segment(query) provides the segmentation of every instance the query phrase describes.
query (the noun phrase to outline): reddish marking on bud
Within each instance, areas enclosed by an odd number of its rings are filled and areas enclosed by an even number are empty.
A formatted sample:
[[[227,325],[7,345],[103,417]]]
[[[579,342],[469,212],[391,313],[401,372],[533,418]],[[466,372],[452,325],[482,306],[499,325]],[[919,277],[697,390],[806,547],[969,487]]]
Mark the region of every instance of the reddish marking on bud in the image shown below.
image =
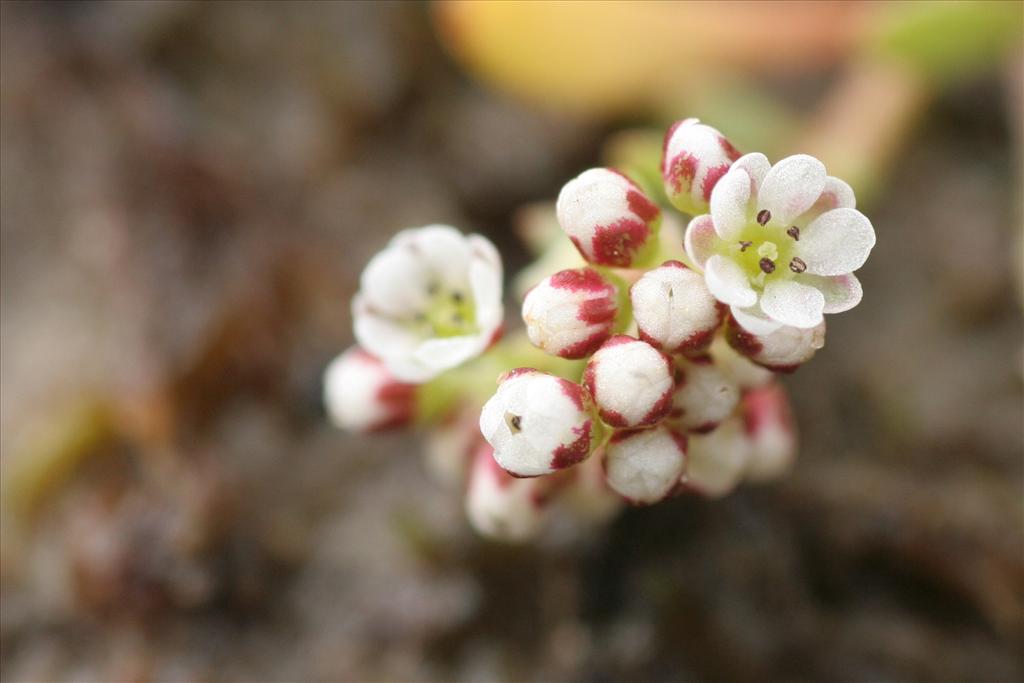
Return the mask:
[[[652,425],[664,418],[668,414],[672,407],[672,400],[675,389],[675,386],[670,386],[659,399],[643,417],[640,421],[639,425]]]
[[[675,269],[690,270],[685,264],[680,261],[676,260],[669,260],[662,263],[660,267],[677,268]]]
[[[568,359],[578,359],[587,357],[596,351],[606,340],[609,333],[608,329],[603,329],[582,340],[562,349],[558,351],[557,356]]]
[[[664,135],[662,148],[663,164],[663,169],[667,160],[665,156],[667,152],[669,144],[675,132],[686,120],[680,120],[671,124]]]
[[[568,269],[557,272],[549,278],[550,285],[554,288],[570,291],[576,293],[581,292],[614,293],[612,286],[595,270],[591,268],[579,268],[577,269]]]
[[[574,465],[582,461],[590,454],[592,422],[588,420],[579,428],[573,428],[578,437],[571,444],[559,446],[554,452],[550,465],[553,469],[563,469]]]
[[[476,462],[474,468],[480,468],[495,481],[499,489],[503,489],[512,485],[517,477],[502,468],[494,458],[494,452],[492,447],[488,443],[483,442],[475,454]]]
[[[607,409],[599,407],[599,413],[602,419],[608,424],[617,428],[624,428],[630,425],[622,414],[617,411]]]
[[[615,335],[608,339],[601,347],[611,347],[619,345],[638,341],[638,340],[628,335]]]
[[[669,419],[677,419],[683,417],[685,414],[685,410],[681,408],[673,408],[670,412],[668,416]]]
[[[742,155],[740,151],[735,148],[730,141],[723,136],[719,135],[718,137],[719,143],[725,153],[726,157],[731,161],[735,161]]]
[[[367,427],[367,432],[381,432],[407,425],[412,419],[415,406],[416,385],[402,383],[394,380],[386,383],[379,387],[374,397],[377,402],[386,408],[387,414],[383,419]],[[380,360],[361,350],[356,353],[377,365],[381,365]]]
[[[665,180],[670,184],[673,189],[674,194],[678,194],[682,192],[683,181],[687,181],[691,185],[696,175],[698,167],[698,162],[697,158],[686,152],[682,152],[673,158],[666,171],[663,175]]]
[[[631,190],[627,192],[626,200],[630,210],[642,220],[648,224],[657,218],[660,214],[660,208],[639,190]]]
[[[723,164],[708,169],[701,186],[704,201],[709,201],[711,192],[720,179],[730,169],[730,164]]]
[[[610,296],[594,299],[589,299],[581,302],[579,310],[576,318],[590,325],[603,325],[612,323],[616,317],[617,307],[615,300]]]
[[[741,411],[744,423],[745,431],[749,436],[756,436],[758,432],[773,424],[779,425],[787,431],[791,432],[795,431],[791,410],[784,388],[777,384],[770,384],[765,386],[752,389],[745,392],[741,400]]]
[[[709,433],[715,429],[719,426],[720,422],[714,421],[708,421],[697,426],[691,429],[692,432],[700,434],[705,434]]]
[[[675,348],[674,353],[689,353],[702,351],[708,347],[712,342],[721,319],[719,317],[719,323],[716,323],[714,327],[706,330],[694,333],[685,339]]]
[[[614,432],[609,442],[614,444],[619,443],[644,431],[644,429],[630,428],[628,429],[624,429]]]
[[[703,366],[708,366],[713,365],[713,360],[710,355],[706,354],[697,354],[699,355],[688,356],[687,360],[694,365]]]
[[[688,437],[673,429],[668,429],[669,434],[684,457],[686,456],[688,447]]]
[[[647,224],[639,220],[627,218],[623,218],[608,226],[596,226],[594,235],[591,242],[594,261],[601,264],[622,267],[627,267],[631,264],[634,253],[642,247],[650,236],[651,231]]]
[[[584,411],[584,399],[581,386],[563,378],[557,378],[564,395],[568,397],[574,404],[578,410]]]
[[[773,365],[761,362],[758,362],[759,365],[780,374],[791,374],[801,367],[801,363],[785,365]]]
[[[726,339],[731,347],[746,357],[753,359],[763,350],[763,346],[756,336],[743,329],[731,314],[726,329]]]
[[[539,373],[539,371],[534,368],[524,367],[520,367],[508,371],[499,376],[498,381],[498,385],[519,376],[532,373]]]

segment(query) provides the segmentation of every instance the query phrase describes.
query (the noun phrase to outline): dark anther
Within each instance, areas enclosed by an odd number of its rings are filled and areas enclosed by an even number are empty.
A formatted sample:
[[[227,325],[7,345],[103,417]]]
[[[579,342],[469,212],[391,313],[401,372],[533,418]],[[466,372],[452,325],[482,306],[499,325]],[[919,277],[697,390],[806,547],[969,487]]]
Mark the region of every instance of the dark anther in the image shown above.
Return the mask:
[[[800,237],[800,229],[796,226],[792,226],[787,230],[787,234],[796,241],[799,241]]]
[[[751,241],[741,241],[739,242],[740,246],[740,251],[743,252],[749,247],[753,244],[752,243]]]
[[[451,293],[452,300],[456,303],[461,303],[464,297],[462,293],[458,291]]]
[[[807,264],[803,260],[798,257],[794,257],[790,262],[789,267],[792,272],[796,273],[800,273],[804,272],[807,268]]]
[[[759,262],[760,269],[765,273],[768,274],[772,273],[776,269],[775,263],[770,259],[764,256]]]
[[[768,209],[763,209],[757,213],[756,221],[762,226],[766,225],[771,219],[771,213]]]

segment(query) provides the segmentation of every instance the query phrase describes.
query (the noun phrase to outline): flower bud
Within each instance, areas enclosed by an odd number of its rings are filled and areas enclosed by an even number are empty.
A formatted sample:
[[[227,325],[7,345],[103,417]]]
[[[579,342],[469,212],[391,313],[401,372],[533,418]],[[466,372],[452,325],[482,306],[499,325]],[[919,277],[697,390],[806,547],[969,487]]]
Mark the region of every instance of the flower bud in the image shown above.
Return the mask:
[[[812,328],[806,329],[783,326],[768,334],[756,335],[744,328],[730,315],[726,329],[726,337],[732,348],[756,363],[777,372],[788,373],[795,371],[800,365],[812,358],[816,351],[824,346],[825,336],[825,321]]]
[[[712,127],[699,123],[699,119],[691,118],[674,123],[667,131],[663,145],[662,173],[666,194],[673,205],[685,213],[696,216],[708,212],[711,193],[716,183],[728,170],[732,162],[742,156],[721,133]]]
[[[475,455],[471,469],[465,504],[468,518],[474,529],[483,536],[511,542],[525,541],[535,537],[542,529],[546,515],[544,481],[539,479],[517,479],[500,468],[494,459],[492,449],[486,444],[482,444]]]
[[[694,352],[706,348],[711,342],[722,321],[725,309],[710,293],[701,274],[694,272],[678,261],[668,261],[659,267],[645,273],[630,289],[633,314],[638,326],[640,339],[668,353]]]
[[[606,480],[604,465],[604,450],[599,450],[570,472],[575,475],[571,480],[558,494],[558,501],[572,514],[580,520],[593,523],[606,521],[622,507],[622,498],[610,488]]]
[[[611,335],[617,311],[617,289],[592,268],[562,270],[545,279],[527,293],[523,303],[522,314],[530,341],[540,349],[562,358],[577,359],[590,355]]]
[[[750,443],[744,430],[744,422],[738,417],[730,417],[711,433],[691,435],[688,442],[688,458],[686,472],[682,480],[686,488],[712,498],[720,497],[732,491],[742,478],[749,457]]]
[[[503,377],[496,393],[484,406],[480,416],[480,431],[494,450],[494,456],[501,468],[518,477],[531,477],[547,474],[579,463],[590,455],[597,436],[588,396],[581,386],[564,379],[528,368],[521,368],[508,373]]]
[[[749,456],[745,474],[747,479],[757,482],[767,481],[778,478],[790,468],[796,457],[797,445],[797,434],[786,392],[780,384],[774,383],[764,387],[748,391],[742,398],[741,409],[749,445]]]
[[[443,484],[455,488],[460,488],[464,485],[473,456],[483,441],[479,428],[479,411],[474,407],[462,406],[424,434],[424,449],[426,466],[430,473]]]
[[[607,446],[605,465],[606,475],[609,486],[632,503],[639,504],[655,503],[667,496],[678,484],[686,466],[687,438],[662,424],[649,429],[616,432]]]
[[[369,432],[401,426],[408,423],[414,414],[416,386],[397,381],[380,360],[358,347],[352,347],[331,361],[325,372],[323,393],[327,413],[336,426],[354,432]]]
[[[773,380],[775,374],[770,370],[754,363],[738,353],[730,346],[723,336],[717,336],[707,352],[716,366],[743,390],[762,386]]]
[[[589,360],[584,371],[584,383],[598,407],[601,418],[613,427],[628,428],[652,425],[667,415],[671,406],[673,386],[673,370],[671,360],[649,344],[624,335],[618,335],[608,340]]]
[[[605,168],[597,168],[586,171],[565,185],[560,192],[556,205],[558,222],[587,262],[608,266],[629,267],[635,262],[641,262],[656,245],[656,238],[661,216],[659,208],[626,176]]]
[[[740,398],[739,386],[711,362],[710,358],[705,358],[698,361],[688,362],[679,361],[669,418],[672,426],[683,431],[708,432],[714,429],[733,412]]]

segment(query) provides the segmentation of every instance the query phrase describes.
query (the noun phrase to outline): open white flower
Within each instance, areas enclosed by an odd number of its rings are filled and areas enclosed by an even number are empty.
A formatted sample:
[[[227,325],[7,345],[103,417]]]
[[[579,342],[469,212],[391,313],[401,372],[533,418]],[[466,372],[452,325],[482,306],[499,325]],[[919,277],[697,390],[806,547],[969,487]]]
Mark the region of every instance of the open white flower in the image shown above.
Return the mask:
[[[592,268],[564,270],[547,277],[527,293],[523,301],[522,314],[530,341],[540,349],[563,358],[576,359],[587,357],[611,336],[618,308],[617,288]]]
[[[663,425],[647,429],[617,432],[606,447],[605,467],[607,480],[610,487],[634,504],[651,504],[661,500],[674,490],[682,477],[686,466],[687,438]]]
[[[672,204],[685,213],[696,215],[707,211],[711,194],[715,185],[729,169],[732,162],[739,158],[740,154],[726,138],[716,129],[701,123],[695,117],[674,123],[666,133],[663,146],[662,173],[666,193]]]
[[[521,368],[505,374],[495,394],[485,404],[480,415],[480,431],[494,450],[494,457],[501,467],[515,476],[530,477],[547,474],[579,463],[590,455],[597,437],[589,397],[580,385],[561,378],[529,368]]]
[[[360,345],[382,361],[395,377],[406,382],[423,382],[480,354],[500,336],[503,318],[501,258],[491,242],[479,235],[466,236],[450,226],[433,225],[403,231],[394,237],[386,248],[373,257],[362,273],[359,292],[353,299],[354,332]]]
[[[404,425],[410,421],[414,413],[416,387],[396,380],[380,360],[358,347],[352,347],[334,359],[327,367],[324,377],[324,400],[328,415],[337,427],[355,432],[370,432]]]
[[[557,221],[587,262],[608,266],[628,267],[645,259],[657,245],[657,235],[661,219],[660,209],[626,176],[607,168],[595,168],[586,171],[567,183],[561,190],[556,203]]]
[[[863,265],[876,241],[871,222],[855,208],[854,191],[843,181],[827,175],[823,163],[807,155],[794,155],[771,166],[764,154],[754,153],[738,158],[715,186],[710,197],[710,213],[691,220],[685,235],[685,248],[692,261],[702,269],[709,289],[719,301],[731,306],[733,315],[744,328],[756,334],[767,334],[783,326],[813,328],[820,324],[825,313],[839,313],[855,306],[862,297],[861,285],[852,273]]]

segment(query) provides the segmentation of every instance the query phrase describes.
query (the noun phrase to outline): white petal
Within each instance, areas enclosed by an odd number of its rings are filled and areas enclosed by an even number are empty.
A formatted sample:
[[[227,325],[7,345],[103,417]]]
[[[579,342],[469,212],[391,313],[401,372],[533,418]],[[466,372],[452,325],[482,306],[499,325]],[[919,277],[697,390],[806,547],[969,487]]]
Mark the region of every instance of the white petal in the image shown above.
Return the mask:
[[[801,282],[814,287],[823,293],[825,302],[823,312],[829,314],[844,312],[856,306],[862,299],[862,288],[858,279],[852,274],[823,277],[804,274],[795,278]]]
[[[828,276],[846,274],[856,270],[863,265],[875,243],[875,232],[869,220],[856,209],[840,208],[825,213],[816,219],[801,232],[800,239],[796,246],[797,254],[807,263],[807,274]]]
[[[802,284],[794,280],[770,281],[765,287],[760,302],[762,310],[773,319],[785,325],[803,329],[815,327],[823,320],[824,295],[814,287]]]
[[[360,294],[353,298],[352,308],[354,323],[354,333],[359,345],[375,356],[382,358],[411,352],[420,341],[419,337],[403,325],[371,311]]]
[[[837,208],[856,208],[856,200],[854,192],[850,186],[844,181],[838,178],[828,176],[821,194],[815,204],[815,208],[820,207],[821,212]]]
[[[420,228],[408,229],[397,234],[392,240],[392,246],[409,250],[433,276],[446,284],[457,286],[464,284],[464,275],[470,259],[470,246],[465,236],[455,228],[445,225],[431,225]]]
[[[746,331],[754,335],[765,335],[770,334],[780,328],[782,324],[767,317],[761,310],[759,306],[755,306],[747,308],[741,308],[733,306],[729,309],[737,323]]]
[[[715,255],[709,258],[705,265],[705,280],[710,291],[720,302],[745,308],[757,304],[757,293],[751,288],[746,274],[739,265],[723,256]]]
[[[385,313],[397,316],[409,315],[424,309],[427,304],[426,282],[428,277],[421,260],[407,248],[390,246],[374,256],[365,267],[361,276],[360,291],[372,307]]]
[[[695,266],[703,269],[707,260],[713,253],[713,249],[718,238],[711,215],[707,214],[694,218],[688,225],[684,238],[684,247],[687,254]]]
[[[463,336],[427,339],[420,344],[414,352],[413,359],[425,367],[434,368],[440,371],[454,367],[479,354],[488,340],[482,334],[472,336]]]
[[[731,168],[718,182],[711,193],[710,208],[716,232],[723,239],[730,239],[746,227],[749,220],[748,213],[751,188],[751,180],[749,175],[743,168]]]
[[[772,222],[786,224],[809,209],[820,196],[825,185],[826,173],[824,165],[813,157],[806,155],[795,155],[783,159],[772,167],[765,177],[760,189],[758,199],[758,210],[767,209],[772,213]]]
[[[752,196],[757,196],[760,188],[771,166],[766,156],[762,153],[754,152],[745,155],[736,160],[730,169],[741,168],[747,172],[751,179]]]

